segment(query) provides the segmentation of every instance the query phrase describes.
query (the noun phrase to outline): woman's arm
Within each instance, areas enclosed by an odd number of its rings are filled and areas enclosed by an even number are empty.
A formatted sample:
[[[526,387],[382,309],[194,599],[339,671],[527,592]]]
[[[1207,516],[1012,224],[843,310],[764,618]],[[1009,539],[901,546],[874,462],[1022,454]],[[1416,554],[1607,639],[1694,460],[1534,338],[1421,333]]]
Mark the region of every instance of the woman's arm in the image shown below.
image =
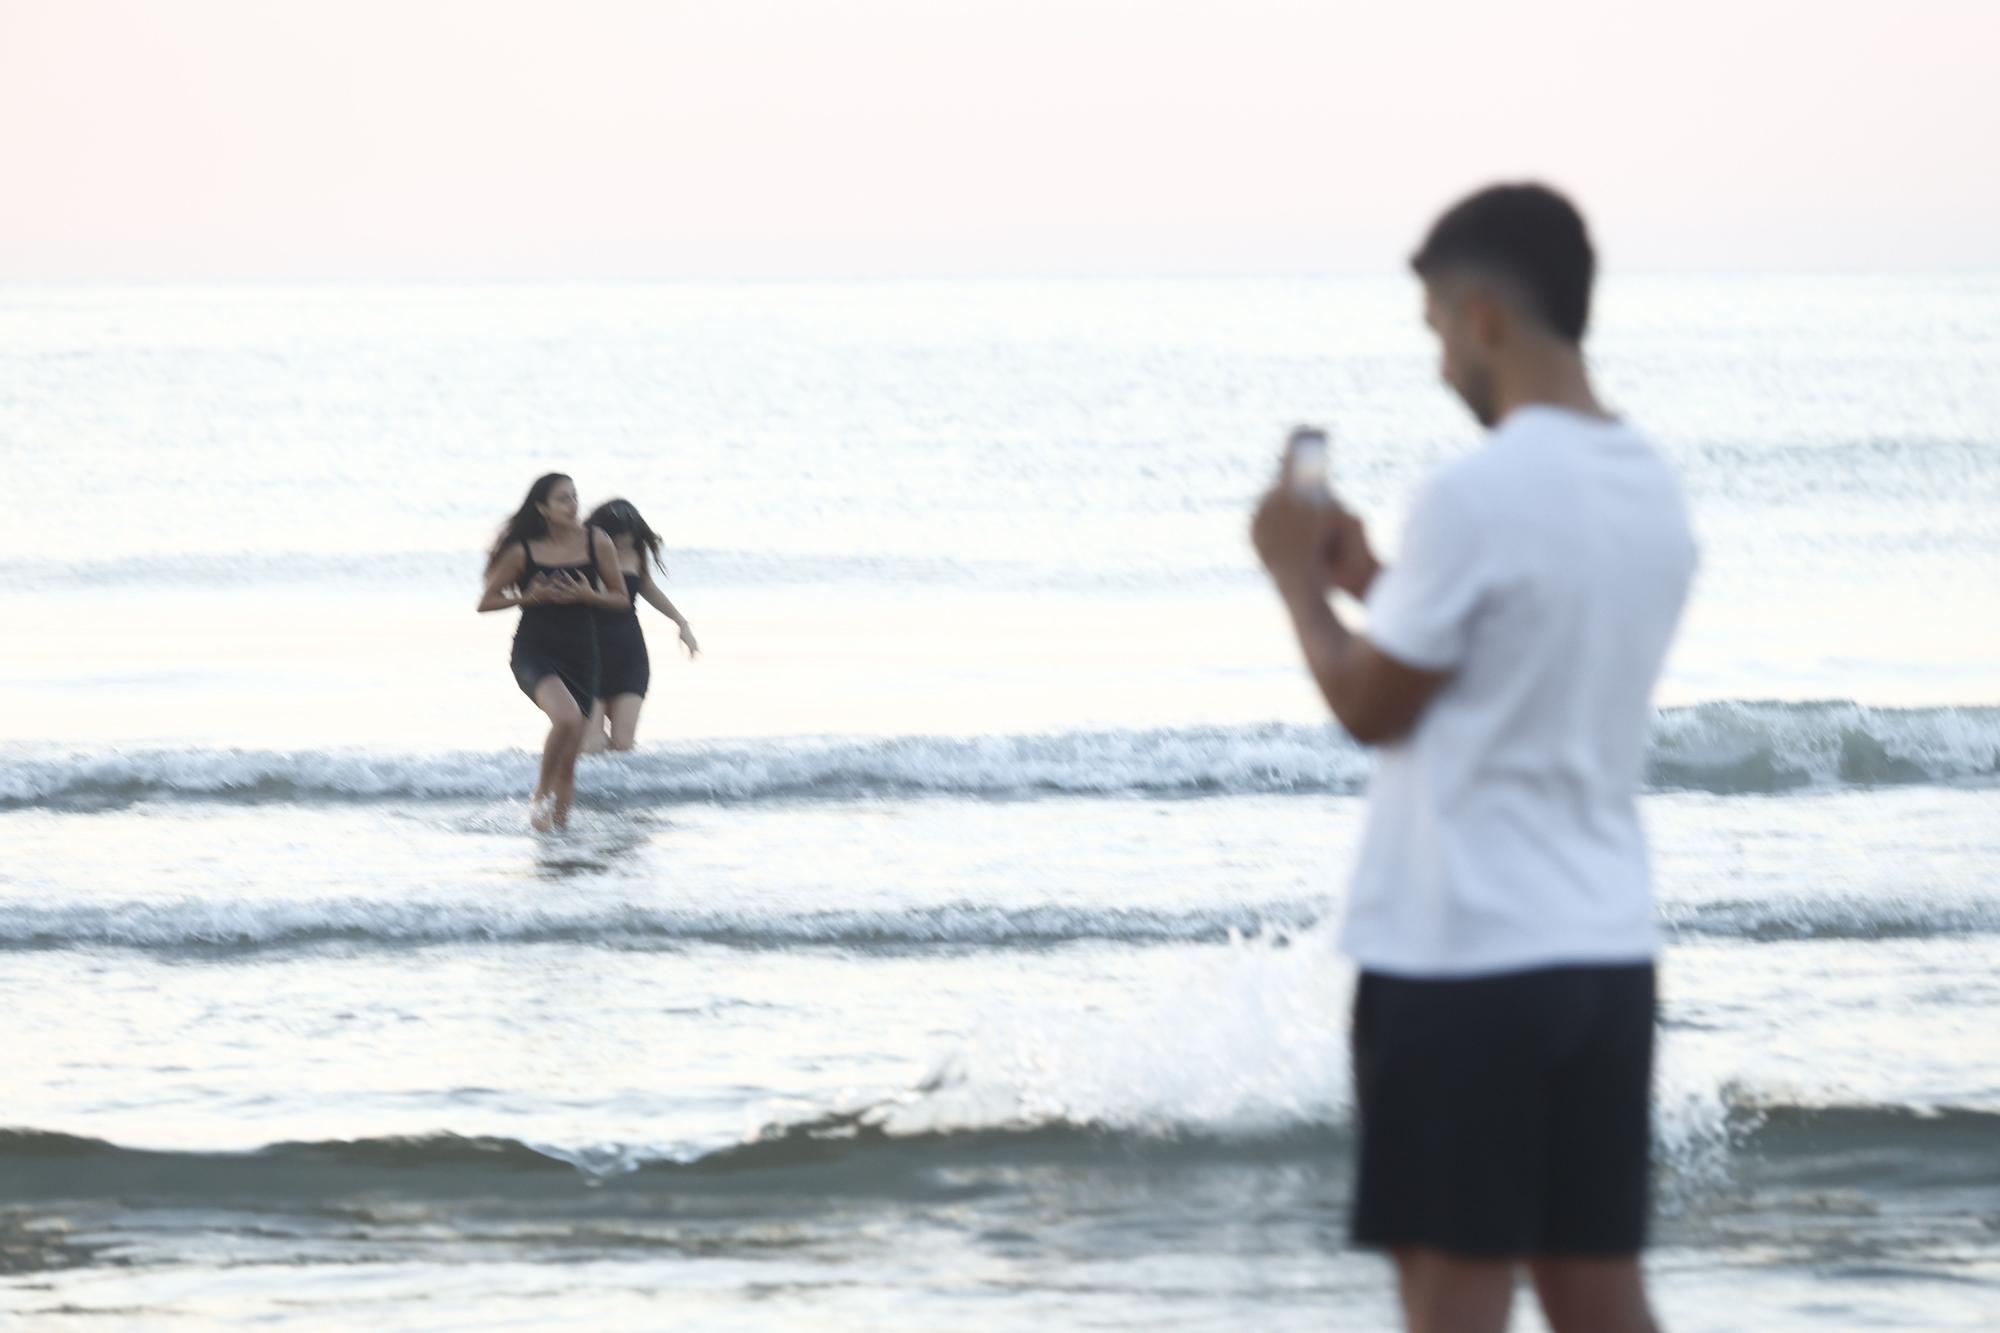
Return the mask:
[[[626,593],[622,573],[618,565],[616,549],[608,535],[596,528],[588,528],[587,539],[592,557],[597,567],[602,587],[594,589],[585,582],[579,582],[579,600],[606,610],[620,611],[630,609],[631,602]]]
[[[687,620],[653,581],[650,565],[642,563],[641,570],[642,582],[639,592],[640,596],[677,625],[680,639],[692,658],[700,653],[699,646]]]
[[[518,582],[525,567],[525,558],[519,546],[513,546],[504,551],[489,569],[481,597],[475,610],[482,613],[535,604],[537,598],[532,590],[517,592],[513,585]]]

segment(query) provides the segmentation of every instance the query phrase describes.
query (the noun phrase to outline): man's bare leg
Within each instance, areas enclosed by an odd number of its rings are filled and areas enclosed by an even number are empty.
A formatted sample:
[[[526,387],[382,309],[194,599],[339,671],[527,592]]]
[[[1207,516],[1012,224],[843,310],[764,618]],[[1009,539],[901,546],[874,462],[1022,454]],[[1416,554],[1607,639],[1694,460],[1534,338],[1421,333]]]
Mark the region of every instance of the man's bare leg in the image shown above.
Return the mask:
[[[1507,1326],[1515,1279],[1514,1261],[1463,1258],[1428,1249],[1406,1248],[1393,1251],[1407,1333],[1503,1333]]]
[[[1637,1257],[1605,1259],[1547,1257],[1530,1261],[1529,1266],[1540,1304],[1554,1333],[1660,1333],[1646,1302],[1642,1272]]]

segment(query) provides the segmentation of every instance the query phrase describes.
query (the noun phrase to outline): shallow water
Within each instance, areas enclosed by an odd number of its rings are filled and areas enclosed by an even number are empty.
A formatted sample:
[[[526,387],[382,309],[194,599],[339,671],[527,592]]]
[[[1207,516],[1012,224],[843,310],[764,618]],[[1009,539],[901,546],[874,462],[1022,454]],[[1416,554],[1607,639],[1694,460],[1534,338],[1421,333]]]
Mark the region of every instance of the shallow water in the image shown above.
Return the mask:
[[[1425,470],[1472,438],[1439,389],[1403,286],[1362,281],[586,288],[12,290],[0,295],[0,451],[37,505],[0,543],[0,1003],[13,1019],[0,1096],[0,1311],[32,1327],[772,1327],[1384,1327],[1390,1292],[1378,1260],[1347,1251],[1346,967],[1329,945],[1364,808],[1367,758],[1326,728],[1241,534],[1273,440],[1299,415],[1333,420],[1337,474],[1393,544],[1396,514]],[[1662,688],[1643,797],[1665,933],[1654,1281],[1674,1329],[1977,1328],[2000,1300],[2000,605],[2000,391],[1987,368],[2000,325],[1994,279],[1714,279],[1615,283],[1603,314],[1602,374],[1684,470],[1707,548],[1695,609]],[[472,616],[480,540],[548,462],[571,465],[588,501],[628,492],[669,535],[670,582],[707,652],[689,665],[651,619],[656,685],[637,754],[586,761],[577,824],[554,839],[524,829],[536,719],[505,673],[506,618]]]

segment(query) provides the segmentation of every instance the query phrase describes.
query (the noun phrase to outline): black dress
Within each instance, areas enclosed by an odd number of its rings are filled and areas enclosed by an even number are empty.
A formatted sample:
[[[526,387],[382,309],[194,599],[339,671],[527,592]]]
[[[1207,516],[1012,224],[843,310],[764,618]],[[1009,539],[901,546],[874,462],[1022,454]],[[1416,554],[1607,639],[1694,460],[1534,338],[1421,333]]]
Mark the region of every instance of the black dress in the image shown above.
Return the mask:
[[[624,580],[628,597],[628,607],[619,611],[597,610],[597,631],[600,659],[600,697],[609,700],[624,693],[644,697],[649,686],[650,666],[648,651],[637,613],[638,591],[643,584],[643,575],[625,573]]]
[[[533,700],[539,684],[551,674],[559,677],[583,713],[588,716],[598,695],[600,670],[595,609],[584,602],[523,606],[509,662],[520,689]],[[537,574],[581,573],[594,589],[602,586],[595,560],[595,536],[590,537],[591,559],[576,565],[542,566],[536,562],[526,540],[522,541],[525,565],[517,587],[525,591]]]

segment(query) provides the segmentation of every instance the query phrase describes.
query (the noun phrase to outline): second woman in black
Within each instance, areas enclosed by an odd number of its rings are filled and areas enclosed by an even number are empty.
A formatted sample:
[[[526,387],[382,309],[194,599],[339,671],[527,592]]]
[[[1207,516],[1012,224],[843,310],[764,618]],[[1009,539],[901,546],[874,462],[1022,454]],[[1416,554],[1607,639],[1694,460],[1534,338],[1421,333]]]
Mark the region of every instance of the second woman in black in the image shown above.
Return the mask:
[[[611,536],[628,599],[622,610],[598,612],[601,673],[598,703],[587,724],[584,746],[586,752],[633,749],[641,709],[650,684],[650,659],[637,611],[639,601],[645,600],[677,625],[681,642],[692,657],[700,651],[688,621],[658,587],[651,576],[654,565],[665,575],[660,538],[631,502],[617,498],[596,508],[587,523]]]

